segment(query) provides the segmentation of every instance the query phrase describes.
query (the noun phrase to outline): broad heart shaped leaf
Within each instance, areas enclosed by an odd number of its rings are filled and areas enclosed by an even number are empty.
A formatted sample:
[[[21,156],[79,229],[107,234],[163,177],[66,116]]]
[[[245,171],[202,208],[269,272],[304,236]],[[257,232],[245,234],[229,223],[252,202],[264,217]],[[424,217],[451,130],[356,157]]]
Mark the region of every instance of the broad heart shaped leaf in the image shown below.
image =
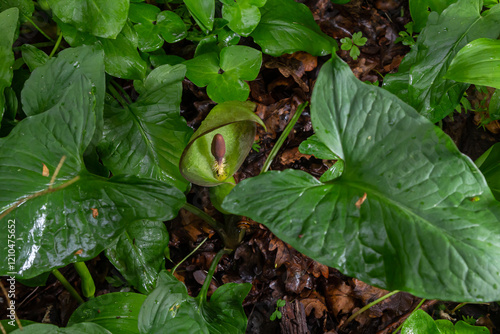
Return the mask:
[[[230,1],[223,1],[224,5],[222,8],[222,17],[228,21],[228,25],[231,30],[239,34],[239,35],[247,37],[253,31],[260,21],[261,15],[259,8],[263,6],[266,2],[266,0],[244,0],[236,2],[228,0]]]
[[[79,323],[70,327],[64,328],[60,328],[54,325],[50,324],[34,324],[24,327],[23,326],[23,330],[18,329],[10,333],[13,334],[111,334],[113,333],[107,330],[103,327],[93,323]]]
[[[101,44],[105,55],[104,61],[105,65],[105,69],[108,74],[121,78],[128,79],[144,79],[146,71],[146,63],[141,57],[137,49],[138,45],[137,34],[130,24],[126,24],[115,39],[111,39],[96,37],[88,33],[78,31],[75,27],[64,23],[56,19],[58,26],[61,30],[66,41],[73,47],[85,45]]]
[[[183,0],[186,6],[196,22],[205,33],[212,31],[214,22],[215,6],[215,0]]]
[[[193,183],[204,186],[215,186],[229,181],[230,177],[236,172],[243,162],[248,154],[254,141],[256,128],[256,124],[261,124],[265,129],[265,126],[261,119],[254,113],[255,104],[249,101],[245,102],[233,101],[222,103],[214,107],[191,138],[182,155],[179,166],[182,174],[185,178]],[[213,138],[218,134],[222,135],[225,143],[224,168],[224,173],[218,176],[214,167],[216,166],[216,160],[212,153],[212,144]]]
[[[433,122],[437,122],[453,112],[468,85],[443,78],[453,58],[463,46],[472,40],[483,37],[496,39],[500,32],[500,5],[495,6],[483,16],[480,12],[482,8],[482,0],[460,0],[446,8],[440,15],[434,12],[429,15],[426,27],[422,31],[415,45],[402,61],[398,73],[387,75],[384,80],[384,88],[395,94]]]
[[[410,11],[414,24],[413,28],[415,32],[419,32],[425,27],[429,13],[432,11],[436,12],[439,14],[451,4],[457,2],[457,0],[409,0],[409,7]]]
[[[468,158],[460,153],[449,137],[397,97],[384,90],[358,81],[344,62],[336,56],[323,65],[313,92],[311,117],[314,129],[319,139],[345,162],[345,168],[341,177],[324,184],[305,172],[294,170],[271,172],[240,182],[226,198],[222,206],[226,211],[249,217],[268,226],[278,237],[306,255],[322,263],[336,268],[367,283],[391,290],[405,290],[419,297],[463,301],[484,300],[498,300],[500,296],[500,203],[494,200],[480,172]]]
[[[5,104],[4,89],[10,86],[13,76],[13,71],[12,66],[14,62],[14,54],[12,50],[12,46],[14,41],[14,36],[16,32],[19,14],[19,10],[16,8],[10,8],[0,13],[0,28],[3,32],[0,38],[0,122],[5,111]]]
[[[60,52],[56,58],[52,58],[46,61],[44,65],[36,68],[26,82],[22,91],[21,98],[24,113],[28,116],[39,114],[51,108],[62,100],[67,93],[69,87],[83,75],[90,79],[95,88],[96,100],[95,113],[97,129],[94,134],[93,143],[95,145],[101,140],[103,124],[103,111],[105,91],[105,79],[103,53],[102,48],[97,45],[92,46],[83,46],[75,48],[69,48]]]
[[[452,61],[446,74],[446,78],[461,82],[471,83],[477,85],[483,85],[498,88],[500,88],[500,41],[495,39],[480,38],[469,43],[460,50]]]
[[[298,3],[293,0],[268,0],[264,6],[260,8],[261,16],[260,22],[250,36],[254,38],[255,42],[260,45],[264,53],[274,56],[280,56],[285,53],[292,53],[298,51],[304,51],[316,56],[323,56],[331,53],[333,48],[337,46],[335,40],[322,32],[314,20],[311,11],[305,5]]]
[[[124,277],[130,285],[134,286],[139,292],[147,294],[153,290],[159,272],[164,268],[165,250],[168,246],[169,240],[169,236],[165,224],[160,221],[148,221],[144,220],[134,222],[128,225],[116,243],[105,251],[108,258]]]
[[[115,174],[130,174],[142,177],[147,177],[170,182],[183,191],[187,190],[189,183],[181,175],[178,167],[181,154],[187,144],[192,133],[184,118],[180,116],[180,104],[182,92],[182,83],[185,73],[185,66],[180,64],[175,66],[163,65],[153,70],[144,82],[144,87],[140,90],[141,94],[135,103],[129,105],[124,109],[105,105],[105,116],[104,137],[98,147],[99,155],[106,166]]]
[[[130,334],[139,334],[138,323],[138,318],[140,309],[147,296],[136,293],[116,292],[102,295],[95,298],[91,299],[78,307],[71,316],[68,322],[68,326],[73,326],[79,323],[94,323],[106,329],[111,333]]]
[[[139,328],[141,334],[164,333],[166,328],[173,333],[193,333],[228,334],[245,333],[247,322],[246,316],[241,304],[251,288],[251,284],[246,283],[242,284],[231,283],[225,284],[217,289],[208,303],[205,296],[201,299],[190,297],[184,284],[180,282],[170,273],[166,271],[161,271],[156,289],[149,295],[142,307],[139,317]]]
[[[47,0],[54,14],[64,23],[70,24],[80,31],[89,33],[95,36],[105,38],[116,38],[124,26],[128,17],[129,5],[129,0]]]
[[[20,122],[6,138],[0,139],[0,206],[1,222],[15,225],[15,244],[8,242],[10,232],[5,229],[0,232],[2,254],[7,254],[8,250],[15,249],[15,264],[4,263],[0,265],[0,275],[13,273],[24,278],[30,278],[73,262],[89,260],[109,246],[123,231],[127,223],[140,219],[163,220],[173,218],[185,200],[183,194],[174,187],[158,181],[124,176],[116,176],[108,180],[88,173],[84,167],[82,156],[91,140],[95,130],[95,99],[92,82],[82,74],[79,81],[75,79],[60,102],[43,113],[29,117]],[[67,157],[58,174],[54,177],[56,167],[63,156]],[[49,177],[42,175],[44,165],[48,168]],[[55,181],[51,188],[51,178]]]

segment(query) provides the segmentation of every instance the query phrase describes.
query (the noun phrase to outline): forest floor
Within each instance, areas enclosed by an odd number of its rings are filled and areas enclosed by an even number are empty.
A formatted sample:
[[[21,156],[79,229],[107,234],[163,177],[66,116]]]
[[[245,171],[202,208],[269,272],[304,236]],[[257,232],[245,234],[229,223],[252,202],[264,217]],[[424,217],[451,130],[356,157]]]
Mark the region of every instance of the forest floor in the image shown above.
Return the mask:
[[[347,319],[360,308],[389,292],[373,287],[305,257],[277,238],[265,226],[246,219],[238,224],[247,230],[244,239],[232,254],[223,256],[211,286],[212,293],[219,285],[230,282],[252,282],[252,289],[243,304],[248,317],[247,333],[393,333],[419,303],[420,298],[401,292],[374,306],[348,323]],[[399,33],[411,19],[407,1],[390,0],[364,1],[353,0],[349,5],[334,5],[328,0],[306,0],[305,4],[310,8],[316,21],[324,32],[338,41],[359,31],[368,39],[357,60],[353,60],[345,50],[339,53],[360,80],[381,83],[385,74],[395,72],[409,48],[395,41]],[[235,177],[238,181],[258,174],[268,154],[300,104],[310,100],[312,90],[321,65],[330,57],[315,57],[301,52],[276,58],[264,56],[261,72],[256,80],[250,83],[251,91],[250,100],[257,103],[257,113],[264,121],[268,131],[259,128],[256,139],[260,148],[252,151]],[[196,295],[202,285],[211,261],[223,245],[217,234],[198,217],[182,209],[179,216],[167,225],[170,235],[171,263],[166,263],[169,269],[179,262],[208,236],[208,239],[194,255],[180,265],[176,272],[177,278],[184,282],[192,295]],[[64,326],[78,304],[52,275],[45,286],[32,288],[17,283],[17,310],[19,318]],[[492,123],[486,127],[477,126],[481,115],[475,111],[463,111],[443,120],[441,126],[452,138],[463,153],[475,159],[500,139],[498,123]],[[318,177],[328,169],[329,162],[298,152],[299,144],[314,133],[307,108],[297,123],[271,166],[271,170],[300,169]],[[449,317],[459,320],[466,316],[472,316],[493,332],[500,327],[500,307],[496,304],[467,304],[454,313],[450,312],[459,305],[445,301],[427,300],[422,307],[436,318]],[[205,90],[197,87],[185,79],[181,113],[195,130],[214,104],[208,97]],[[87,263],[96,283],[97,295],[130,288],[111,284],[119,281],[120,275],[103,255]],[[187,201],[221,221],[222,217],[211,204],[207,188],[192,186]],[[79,278],[72,265],[60,270],[73,285],[79,287]],[[279,298],[287,302],[282,309],[283,319],[269,320]],[[184,48],[180,41],[173,48],[179,56],[192,51]],[[484,97],[470,89],[469,99],[476,103]],[[122,81],[124,89],[132,93],[131,82]],[[0,305],[1,311],[6,309],[4,300]]]

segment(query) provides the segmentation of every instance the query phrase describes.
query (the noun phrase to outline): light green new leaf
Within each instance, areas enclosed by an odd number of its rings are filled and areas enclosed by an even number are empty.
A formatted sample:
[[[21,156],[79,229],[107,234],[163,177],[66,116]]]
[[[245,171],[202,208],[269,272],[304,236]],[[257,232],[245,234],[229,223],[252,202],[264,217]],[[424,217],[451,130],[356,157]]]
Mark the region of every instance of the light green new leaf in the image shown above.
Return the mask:
[[[336,268],[367,283],[391,290],[404,290],[421,297],[461,301],[498,300],[500,296],[500,204],[492,198],[483,176],[469,158],[460,153],[449,137],[397,97],[380,88],[364,84],[355,78],[347,65],[335,55],[321,70],[313,92],[311,118],[316,135],[327,147],[344,161],[345,167],[341,177],[332,181],[323,183],[306,173],[296,170],[270,172],[240,182],[226,198],[222,206],[226,211],[245,216],[264,224],[278,237],[306,255],[322,263]]]
[[[304,4],[298,3],[293,0],[268,0],[264,6],[260,8],[261,16],[260,22],[250,36],[254,38],[255,42],[260,45],[264,53],[274,56],[280,56],[285,53],[292,53],[298,51],[304,51],[316,56],[323,56],[331,53],[333,48],[337,46],[335,40],[322,32],[314,20],[311,11]]]
[[[410,11],[414,24],[413,28],[415,32],[419,32],[426,26],[428,16],[431,10],[439,14],[451,4],[457,2],[457,0],[409,0],[409,7]]]
[[[215,5],[215,0],[183,0],[186,6],[198,25],[200,26],[201,30],[208,34],[213,28],[214,23]]]
[[[130,334],[138,334],[138,318],[141,306],[146,299],[145,295],[134,293],[116,292],[102,295],[92,299],[81,305],[74,312],[71,316],[67,325],[72,327],[79,323],[91,323],[96,324],[106,329],[111,333]]]
[[[117,243],[107,250],[106,254],[108,258],[124,277],[128,283],[144,294],[149,294],[154,288],[159,272],[164,268],[165,250],[168,246],[169,240],[169,236],[165,224],[161,221],[137,221],[129,225],[120,237]]]
[[[455,325],[449,320],[434,320],[431,316],[424,311],[419,309],[414,313],[405,321],[401,331],[402,334],[486,334],[490,333],[486,327],[470,325],[463,321],[458,321]]]
[[[128,16],[129,6],[129,0],[47,0],[54,14],[63,22],[71,25],[80,31],[89,33],[98,37],[115,39],[125,25]]]
[[[54,325],[50,324],[33,324],[22,328],[24,330],[18,329],[12,332],[12,334],[113,334],[109,331],[103,327],[93,323],[80,323],[66,328],[60,328]]]
[[[14,41],[14,37],[17,29],[17,24],[19,16],[19,10],[16,8],[10,8],[0,13],[0,28],[3,32],[0,38],[0,122],[5,111],[5,101],[4,92],[5,88],[10,87],[13,76],[13,71],[12,66],[14,62],[14,54],[12,50],[12,46]]]
[[[59,102],[43,113],[28,117],[19,123],[6,138],[0,139],[0,205],[1,223],[15,222],[15,243],[10,242],[8,229],[0,230],[1,252],[5,257],[9,249],[15,249],[15,263],[0,263],[0,276],[12,272],[27,279],[71,263],[90,259],[109,246],[122,233],[127,223],[140,219],[165,220],[173,218],[185,200],[183,194],[174,187],[158,181],[133,177],[119,176],[107,179],[90,174],[86,171],[82,157],[93,136],[96,125],[94,84],[82,74],[79,80],[75,78]],[[67,157],[55,178],[55,170],[63,156]],[[48,170],[48,176],[44,176],[44,164]]]
[[[500,31],[500,5],[497,5],[481,16],[482,0],[460,0],[450,6],[439,15],[435,11],[429,15],[426,27],[422,31],[415,45],[402,61],[398,73],[387,75],[384,80],[384,88],[395,94],[413,107],[422,115],[434,122],[439,121],[454,111],[468,85],[450,80],[444,77],[451,62],[460,49],[470,41],[479,38],[498,38]]]
[[[111,39],[96,37],[88,33],[78,31],[72,26],[57,20],[58,26],[61,30],[66,41],[73,47],[84,45],[88,45],[101,44],[105,55],[104,61],[105,65],[105,69],[108,74],[121,78],[128,79],[143,79],[145,76],[147,64],[141,57],[137,48],[138,44],[137,34],[130,24],[126,24],[115,39]]]
[[[451,63],[446,74],[446,78],[461,82],[471,83],[471,84],[488,86],[496,88],[500,88],[500,41],[495,39],[480,38],[471,42],[462,48],[457,54]]]
[[[192,133],[184,118],[180,116],[180,105],[182,90],[182,83],[185,73],[185,66],[180,64],[175,66],[164,65],[154,69],[146,79],[139,98],[124,109],[106,105],[105,110],[104,133],[103,139],[97,148],[103,163],[115,174],[128,174],[157,179],[173,184],[182,191],[186,191],[190,183],[181,176],[178,166],[181,154],[187,144]]]

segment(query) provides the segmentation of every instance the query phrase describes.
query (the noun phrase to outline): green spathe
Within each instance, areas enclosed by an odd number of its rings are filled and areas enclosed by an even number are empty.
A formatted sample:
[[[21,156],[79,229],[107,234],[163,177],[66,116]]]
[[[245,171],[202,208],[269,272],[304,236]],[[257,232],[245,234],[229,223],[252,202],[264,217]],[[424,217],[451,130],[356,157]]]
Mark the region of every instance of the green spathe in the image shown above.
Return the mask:
[[[449,137],[397,97],[377,87],[367,85],[357,80],[344,62],[335,55],[321,70],[313,92],[311,117],[316,134],[329,150],[339,156],[345,163],[343,175],[324,184],[305,172],[294,170],[271,172],[240,182],[226,198],[222,206],[226,211],[249,217],[269,227],[278,237],[306,255],[322,263],[336,268],[367,283],[391,290],[404,290],[421,297],[461,301],[488,301],[500,299],[500,205],[493,198],[482,175],[470,159],[460,153]]]

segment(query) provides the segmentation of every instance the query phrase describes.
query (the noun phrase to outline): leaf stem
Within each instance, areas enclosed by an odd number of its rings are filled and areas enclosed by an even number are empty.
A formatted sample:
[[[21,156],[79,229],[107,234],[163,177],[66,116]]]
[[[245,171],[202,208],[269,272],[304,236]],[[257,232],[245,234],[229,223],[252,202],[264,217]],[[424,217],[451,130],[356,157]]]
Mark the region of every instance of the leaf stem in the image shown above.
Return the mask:
[[[214,258],[211,264],[208,272],[202,287],[196,299],[198,299],[198,305],[202,306],[202,303],[206,302],[206,299],[209,287],[211,282],[217,266],[221,258],[224,254],[229,254],[233,251],[232,250],[226,249],[221,249]]]
[[[61,283],[66,289],[79,303],[83,304],[84,302],[83,298],[82,298],[74,288],[60,272],[56,269],[55,268],[52,272],[52,273]]]
[[[366,305],[362,308],[350,316],[344,325],[346,325],[352,321],[354,319],[360,314],[364,312],[373,306],[392,296],[397,293],[401,291],[398,290],[393,290],[395,291],[390,292],[387,294],[370,303]]]
[[[183,263],[184,262],[198,250],[208,239],[208,237],[207,237],[197,246],[185,257],[178,263],[172,268],[172,274],[175,272],[179,265]]]
[[[54,172],[52,177],[48,188],[51,189],[59,172],[63,165],[65,160],[66,160],[66,156],[64,155],[63,155]]]
[[[422,305],[426,300],[427,299],[422,299],[412,312],[410,314],[408,317],[408,318],[416,312]],[[393,333],[394,334],[398,333],[398,331],[400,331],[406,320],[404,321],[403,321]]]
[[[35,29],[39,31],[42,35],[53,43],[55,43],[55,41],[49,36],[36,24],[35,23],[31,18],[25,15],[23,15],[26,19],[28,21],[35,27]]]
[[[108,89],[116,100],[122,105],[122,107],[126,108],[128,107],[128,103],[119,93],[112,85],[108,85]]]
[[[298,120],[303,111],[307,107],[308,103],[307,100],[304,104],[299,105],[294,115],[290,121],[285,128],[283,132],[274,146],[266,160],[260,173],[261,174],[265,173],[269,168],[276,155],[291,131]]]
[[[205,221],[207,223],[215,230],[219,233],[224,240],[228,237],[224,229],[224,226],[214,219],[209,215],[200,209],[193,205],[188,203],[187,203],[182,207],[186,210],[194,214]]]
[[[120,96],[122,96],[127,103],[127,104],[131,104],[132,101],[128,94],[126,92],[121,85],[120,85],[113,79],[111,79],[110,82],[113,86],[114,85],[116,89],[117,89],[121,92]]]
[[[62,40],[63,34],[62,36],[62,32],[58,29],[58,34],[59,32],[58,38],[50,54],[49,53],[49,58],[53,58],[52,57],[58,49]]]
[[[74,266],[81,279],[81,288],[83,295],[87,298],[94,298],[95,290],[96,290],[94,281],[85,263],[86,262],[75,262]]]

